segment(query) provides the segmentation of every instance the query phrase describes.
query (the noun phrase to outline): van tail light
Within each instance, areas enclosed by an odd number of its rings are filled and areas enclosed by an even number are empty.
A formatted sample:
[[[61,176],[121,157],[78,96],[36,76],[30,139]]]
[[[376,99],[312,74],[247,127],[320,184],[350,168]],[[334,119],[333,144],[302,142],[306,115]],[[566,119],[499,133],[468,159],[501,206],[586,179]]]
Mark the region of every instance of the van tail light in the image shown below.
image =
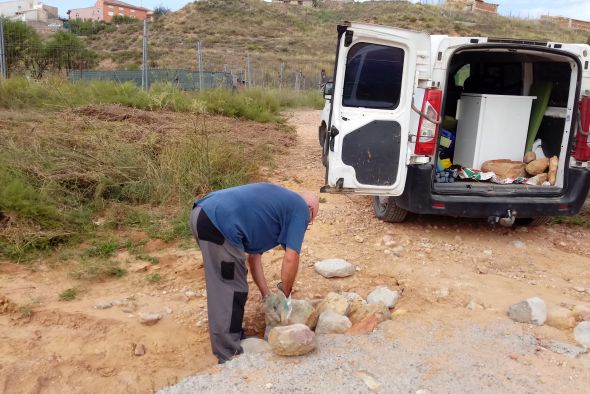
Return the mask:
[[[415,154],[418,155],[430,156],[434,155],[436,147],[436,140],[439,128],[438,124],[432,122],[422,115],[421,115],[419,120],[415,148]],[[421,112],[427,115],[429,119],[439,121],[442,97],[442,91],[439,89],[426,89]]]
[[[590,161],[590,97],[582,97],[580,104],[580,116],[576,138],[576,144],[572,156],[579,161]]]

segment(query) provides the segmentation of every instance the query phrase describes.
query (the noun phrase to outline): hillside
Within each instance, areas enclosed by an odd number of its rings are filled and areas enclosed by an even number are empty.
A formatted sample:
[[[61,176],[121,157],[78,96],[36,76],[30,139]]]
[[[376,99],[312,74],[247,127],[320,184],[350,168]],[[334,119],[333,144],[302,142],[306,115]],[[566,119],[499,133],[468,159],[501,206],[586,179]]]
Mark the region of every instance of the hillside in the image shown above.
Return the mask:
[[[587,42],[590,38],[587,33],[568,30],[537,20],[522,20],[495,15],[466,13],[439,6],[415,4],[406,2],[358,3],[335,5],[323,5],[318,8],[307,8],[301,6],[265,3],[258,0],[210,0],[190,3],[180,10],[160,18],[150,25],[150,60],[152,67],[173,68],[196,68],[196,41],[203,40],[204,50],[203,56],[206,70],[222,70],[225,65],[230,68],[244,68],[246,53],[250,54],[253,68],[277,70],[280,63],[284,62],[293,69],[330,68],[333,60],[336,24],[344,20],[382,24],[439,34],[508,37],[569,42]],[[102,54],[101,67],[116,68],[138,67],[141,57],[141,25],[127,25],[86,38],[90,46]]]

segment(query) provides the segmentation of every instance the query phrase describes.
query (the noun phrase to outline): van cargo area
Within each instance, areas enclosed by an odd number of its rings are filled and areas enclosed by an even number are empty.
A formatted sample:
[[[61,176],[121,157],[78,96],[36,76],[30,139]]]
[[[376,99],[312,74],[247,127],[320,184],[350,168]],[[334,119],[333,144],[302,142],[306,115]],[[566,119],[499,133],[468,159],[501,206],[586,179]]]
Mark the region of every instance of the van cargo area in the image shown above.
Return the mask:
[[[546,49],[504,47],[486,45],[457,50],[448,62],[443,114],[439,132],[433,188],[435,192],[443,194],[514,195],[557,195],[564,188],[568,171],[570,135],[577,105],[577,84],[579,73],[577,62],[568,56],[552,52]]]

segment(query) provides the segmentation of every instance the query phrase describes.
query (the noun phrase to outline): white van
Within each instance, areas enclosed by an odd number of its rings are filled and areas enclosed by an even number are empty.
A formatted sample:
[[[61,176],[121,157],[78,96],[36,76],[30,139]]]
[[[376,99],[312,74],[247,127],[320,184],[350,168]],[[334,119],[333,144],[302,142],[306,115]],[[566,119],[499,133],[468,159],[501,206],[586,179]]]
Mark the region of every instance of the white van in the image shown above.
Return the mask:
[[[516,219],[522,224],[542,221],[549,216],[577,214],[585,202],[590,187],[590,141],[587,136],[590,120],[590,45],[471,37],[454,37],[435,35],[376,25],[346,23],[338,26],[338,45],[332,86],[328,84],[324,93],[327,100],[319,131],[326,171],[326,184],[320,191],[334,193],[353,193],[374,196],[375,214],[382,220],[393,222],[404,221],[408,213],[448,215],[458,217],[488,218],[492,221],[512,224]],[[533,139],[538,156],[556,157],[558,161],[556,178],[552,184],[500,183],[470,179],[455,179],[457,170],[467,168],[476,172],[483,161],[493,159],[523,160],[525,152],[532,150]],[[455,177],[443,179],[440,173],[445,167],[439,167],[442,153],[451,157],[445,162],[454,164]],[[452,140],[453,151],[441,147],[443,133],[447,144]]]

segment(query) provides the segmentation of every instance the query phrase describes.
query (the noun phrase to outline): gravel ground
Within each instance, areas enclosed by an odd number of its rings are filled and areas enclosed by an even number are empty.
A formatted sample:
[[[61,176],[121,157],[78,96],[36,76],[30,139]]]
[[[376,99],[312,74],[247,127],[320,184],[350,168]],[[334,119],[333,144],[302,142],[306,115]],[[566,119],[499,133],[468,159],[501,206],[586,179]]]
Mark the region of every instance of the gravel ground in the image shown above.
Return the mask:
[[[159,394],[204,393],[369,393],[373,392],[392,393],[445,393],[468,392],[491,393],[504,392],[535,393],[554,392],[556,385],[568,374],[572,389],[583,393],[590,371],[590,357],[587,353],[576,358],[551,352],[540,346],[535,336],[525,333],[526,327],[507,320],[481,324],[470,323],[450,328],[436,323],[427,325],[418,321],[410,322],[391,321],[381,326],[373,333],[364,336],[318,335],[318,349],[310,355],[296,358],[288,358],[265,354],[245,354],[220,367],[219,371],[191,376],[173,386],[160,390]],[[536,363],[554,363],[562,368],[544,369],[542,375],[536,367]]]

